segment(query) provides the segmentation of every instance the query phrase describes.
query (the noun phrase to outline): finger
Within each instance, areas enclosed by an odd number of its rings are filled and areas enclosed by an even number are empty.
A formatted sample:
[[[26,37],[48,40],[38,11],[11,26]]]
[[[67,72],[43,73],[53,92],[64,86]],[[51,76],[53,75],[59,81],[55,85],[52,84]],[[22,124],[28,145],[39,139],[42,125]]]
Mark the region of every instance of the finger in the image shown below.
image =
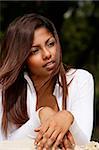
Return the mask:
[[[62,147],[62,150],[66,150],[65,147]]]
[[[47,148],[51,147],[56,140],[58,136],[60,133],[60,131],[59,130],[55,130],[52,134],[51,137],[50,137],[45,145],[45,148]]]
[[[73,146],[75,143],[74,139],[70,131],[68,131],[66,135],[67,137],[67,139],[69,139],[69,140]]]
[[[48,125],[46,124],[47,125],[42,125],[39,132],[38,132],[37,136],[35,140],[35,144],[38,144],[42,138],[44,134],[48,129]]]
[[[53,146],[53,147],[55,150],[62,141],[64,136],[64,133],[60,133],[57,138]]]
[[[41,140],[39,145],[42,147],[44,147],[44,146],[47,142],[50,137],[54,131],[54,128],[49,128],[43,136],[42,140]]]
[[[41,128],[41,126],[39,127],[34,129],[35,132],[39,132]]]
[[[66,137],[63,142],[64,144],[65,149],[70,148],[71,148],[71,145],[68,139]]]
[[[64,150],[64,146],[63,141],[62,143],[58,145],[58,148]]]

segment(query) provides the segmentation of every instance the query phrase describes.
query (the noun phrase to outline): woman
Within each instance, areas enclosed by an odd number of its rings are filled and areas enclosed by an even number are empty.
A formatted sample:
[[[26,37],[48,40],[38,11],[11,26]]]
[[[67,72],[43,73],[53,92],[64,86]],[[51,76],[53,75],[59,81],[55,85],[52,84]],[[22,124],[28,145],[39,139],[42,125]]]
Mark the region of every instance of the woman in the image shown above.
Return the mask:
[[[0,100],[0,124],[1,128],[0,132],[0,140],[8,139],[10,140],[23,138],[29,136],[35,139],[35,144],[37,144],[39,149],[53,147],[53,149],[57,148],[61,143],[64,145],[60,145],[66,148],[67,143],[73,144],[75,140],[75,144],[86,144],[90,140],[92,131],[93,117],[93,79],[91,74],[85,70],[68,68],[68,67],[63,65],[62,60],[61,48],[56,30],[52,22],[46,18],[37,14],[27,14],[14,20],[9,26],[5,36],[1,51],[0,76],[1,93]]]

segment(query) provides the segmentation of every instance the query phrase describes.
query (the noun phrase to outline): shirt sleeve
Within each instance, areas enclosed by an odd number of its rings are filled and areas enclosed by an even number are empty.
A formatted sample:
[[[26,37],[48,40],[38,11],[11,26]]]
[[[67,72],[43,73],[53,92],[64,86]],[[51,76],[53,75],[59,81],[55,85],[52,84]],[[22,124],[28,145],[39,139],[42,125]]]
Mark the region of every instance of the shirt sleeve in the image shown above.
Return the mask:
[[[24,124],[19,128],[17,130],[16,127],[12,126],[8,127],[13,131],[8,133],[8,137],[7,139],[11,140],[15,140],[19,139],[26,138],[30,137],[34,139],[37,135],[35,131],[33,130],[38,127],[39,127],[41,123],[40,122],[39,115],[38,117],[38,112],[34,111],[36,112],[32,112],[32,115],[30,119]],[[0,141],[2,141],[6,139],[3,134],[2,131],[1,125],[2,121],[2,116],[3,112],[2,105],[2,94],[0,89]]]
[[[24,124],[19,128],[14,131],[10,134],[8,135],[8,139],[11,140],[15,140],[24,138],[28,138],[29,137],[35,139],[37,135],[37,133],[33,130],[36,128],[40,126],[40,121],[38,115],[38,113],[37,112],[33,112],[33,117],[32,117]]]
[[[90,140],[92,132],[93,124],[93,109],[94,103],[93,105],[94,99],[94,87],[93,78],[91,74],[87,71],[79,69],[79,70],[76,71],[74,78],[70,85],[69,90],[71,102],[70,110],[71,112],[74,116],[74,121],[72,125],[71,126],[70,130],[75,140],[76,144],[80,145],[87,144]]]

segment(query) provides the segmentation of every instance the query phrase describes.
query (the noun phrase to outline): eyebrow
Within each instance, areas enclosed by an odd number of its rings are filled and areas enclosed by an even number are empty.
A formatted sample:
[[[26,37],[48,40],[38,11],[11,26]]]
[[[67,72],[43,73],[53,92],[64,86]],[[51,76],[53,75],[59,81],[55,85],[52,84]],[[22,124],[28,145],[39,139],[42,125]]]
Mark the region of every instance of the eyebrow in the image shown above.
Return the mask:
[[[55,38],[52,36],[50,36],[45,42],[46,45],[48,41],[52,38]],[[37,44],[39,45],[32,45],[32,47],[39,47],[41,45]]]

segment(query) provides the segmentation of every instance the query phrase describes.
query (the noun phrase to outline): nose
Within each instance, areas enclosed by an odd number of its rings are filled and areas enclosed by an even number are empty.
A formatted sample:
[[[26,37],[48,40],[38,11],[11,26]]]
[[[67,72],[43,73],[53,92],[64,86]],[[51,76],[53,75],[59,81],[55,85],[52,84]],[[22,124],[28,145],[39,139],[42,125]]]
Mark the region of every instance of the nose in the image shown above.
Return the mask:
[[[51,53],[49,49],[45,48],[43,48],[43,60],[50,59],[51,57]]]

